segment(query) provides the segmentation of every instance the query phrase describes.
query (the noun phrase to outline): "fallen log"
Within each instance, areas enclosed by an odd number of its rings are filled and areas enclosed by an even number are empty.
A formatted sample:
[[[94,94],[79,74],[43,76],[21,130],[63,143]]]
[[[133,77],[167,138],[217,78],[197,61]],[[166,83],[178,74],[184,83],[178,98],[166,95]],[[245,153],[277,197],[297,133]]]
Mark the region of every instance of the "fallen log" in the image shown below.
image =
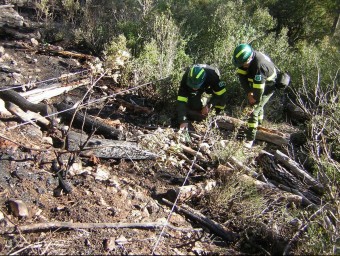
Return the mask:
[[[266,191],[270,190],[272,191],[276,191],[277,195],[290,203],[294,203],[296,206],[305,207],[311,207],[315,209],[318,207],[305,197],[300,195],[298,195],[291,190],[285,190],[285,192],[282,192],[282,187],[277,187],[267,183],[260,181],[249,176],[244,174],[243,174],[239,176],[240,180],[249,184],[253,184],[259,191]]]
[[[250,176],[255,178],[259,177],[259,174],[258,173],[254,171],[250,168],[244,165],[243,164],[242,162],[238,160],[234,157],[231,157],[230,159],[233,164],[239,169],[245,170],[249,176],[250,174]]]
[[[193,166],[193,167],[198,169],[202,171],[206,171],[205,169],[193,161],[188,158],[187,156],[182,153],[176,153],[176,155],[178,155],[181,159],[185,160],[185,161]]]
[[[195,157],[197,157],[197,159],[202,160],[206,160],[202,153],[193,149],[189,147],[184,145],[185,144],[180,144],[181,149],[182,147],[183,152],[187,153]]]
[[[136,113],[147,114],[147,115],[152,113],[154,111],[151,109],[146,107],[140,106],[139,105],[130,103],[124,100],[119,98],[115,98],[115,101],[121,105],[125,107],[131,112]]]
[[[279,146],[284,146],[288,145],[289,141],[290,140],[286,138],[286,135],[276,130],[266,128],[259,126],[256,135],[256,139],[259,140],[265,141]],[[219,128],[223,128],[229,130],[235,130],[239,128],[237,127],[246,127],[246,123],[247,122],[227,116],[219,116],[217,121],[216,122],[216,123]]]
[[[50,85],[40,87],[36,89],[24,92],[19,94],[24,97],[29,101],[33,103],[38,103],[42,101],[68,92],[81,86],[86,85],[91,83],[90,79],[82,79],[82,80],[71,82],[73,83],[57,83]]]
[[[208,192],[212,190],[217,185],[215,180],[208,180],[208,181],[192,185],[183,186],[172,189],[170,189],[162,195],[170,201],[174,202],[177,198],[177,202],[184,202],[192,198],[199,198],[203,196]]]
[[[39,114],[34,112],[29,111],[25,112],[12,102],[6,102],[5,104],[6,110],[7,108],[9,112],[19,117],[22,121],[26,122],[30,122],[31,124],[36,126],[35,121],[34,123],[35,120],[43,125],[47,127],[50,123],[51,122]]]
[[[95,59],[95,57],[91,55],[84,54],[76,52],[66,51],[52,45],[46,45],[48,46],[43,46],[38,48],[37,53],[40,54],[45,54],[59,56],[66,58],[72,58],[81,60],[85,60],[94,61]]]
[[[164,198],[162,198],[162,202],[163,202],[170,207],[173,207],[178,213],[182,213],[189,218],[208,228],[211,232],[219,236],[229,243],[234,242],[239,238],[239,235],[235,233],[228,230],[220,224],[210,219],[199,212],[193,209],[186,205],[182,204],[181,206],[175,205],[173,205],[173,203],[169,201]]]
[[[48,223],[38,223],[20,226],[16,226],[0,231],[0,234],[4,235],[7,234],[30,233],[31,232],[43,231],[58,230],[60,231],[65,230],[88,229],[119,229],[123,228],[140,229],[152,229],[161,228],[166,226],[172,229],[182,231],[184,232],[201,231],[200,229],[184,228],[179,228],[167,223],[161,222],[132,223],[84,223],[62,222],[50,222]]]
[[[266,154],[260,154],[257,158],[258,165],[262,168],[264,176],[270,180],[275,185],[281,184],[284,186],[297,190],[310,201],[318,205],[321,203],[321,199],[314,194],[313,191],[309,191],[309,186],[304,183],[291,173],[282,166],[278,165],[275,161],[274,156]]]
[[[121,140],[125,138],[123,132],[110,126],[100,122],[93,118],[89,117],[78,111],[71,106],[62,102],[54,104],[57,109],[65,122],[71,122],[71,126],[81,129],[89,133],[93,132],[95,129],[95,133],[103,135],[105,138],[110,139]]]
[[[288,118],[293,124],[304,123],[307,121],[311,120],[312,116],[296,104],[291,103],[293,102],[288,102],[286,106],[285,107],[286,113]]]
[[[12,90],[2,90],[4,91],[0,91],[0,98],[5,102],[11,102],[13,103],[25,111],[29,110],[34,112],[39,113],[44,116],[50,115],[54,112],[50,106],[41,103],[37,104],[32,103],[18,93]]]
[[[289,157],[278,150],[277,149],[274,155],[276,159],[280,162],[298,177],[299,177],[307,184],[311,186],[321,192],[324,190],[322,185],[316,180],[307,173],[307,172],[300,168],[299,167],[298,163],[297,163],[291,159]]]
[[[67,149],[70,151],[76,151],[81,150],[80,155],[86,156],[90,154],[95,156],[99,158],[110,159],[124,159],[137,160],[154,159],[158,157],[157,155],[148,151],[143,150],[139,148],[137,143],[133,142],[123,141],[117,141],[105,139],[90,138],[88,141],[87,135],[74,132],[70,131],[67,136]],[[81,146],[87,141],[85,147],[81,148]]]

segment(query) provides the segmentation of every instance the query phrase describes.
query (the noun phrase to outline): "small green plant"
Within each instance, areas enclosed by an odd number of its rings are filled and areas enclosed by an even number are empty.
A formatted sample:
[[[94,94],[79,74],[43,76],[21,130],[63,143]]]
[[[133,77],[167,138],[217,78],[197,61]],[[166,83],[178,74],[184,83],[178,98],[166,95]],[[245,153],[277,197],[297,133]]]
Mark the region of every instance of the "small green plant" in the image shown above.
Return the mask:
[[[53,6],[51,6],[50,0],[39,0],[35,1],[36,12],[37,14],[37,19],[40,21],[44,21],[47,25],[48,21],[52,18],[52,10]]]
[[[78,13],[80,9],[80,5],[78,0],[74,1],[75,0],[62,0],[61,2],[65,12],[64,13],[64,21],[68,21],[72,23],[73,23],[77,20],[75,20],[77,17],[77,13]]]

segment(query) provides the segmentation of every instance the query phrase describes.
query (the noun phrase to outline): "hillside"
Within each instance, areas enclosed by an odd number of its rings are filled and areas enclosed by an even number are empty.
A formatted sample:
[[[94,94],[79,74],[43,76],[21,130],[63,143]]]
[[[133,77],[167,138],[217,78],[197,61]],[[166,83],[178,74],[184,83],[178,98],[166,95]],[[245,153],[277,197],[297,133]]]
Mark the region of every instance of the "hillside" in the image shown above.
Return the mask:
[[[271,129],[270,124],[262,129],[256,146],[250,150],[243,148],[241,143],[235,139],[234,133],[242,121],[224,115],[220,117],[212,116],[209,122],[195,124],[188,140],[175,127],[160,125],[157,101],[151,97],[152,87],[120,85],[117,81],[125,58],[117,56],[116,76],[108,76],[103,72],[101,60],[94,56],[63,48],[62,44],[48,44],[40,41],[37,25],[11,7],[1,7],[18,21],[1,27],[3,36],[0,40],[0,95],[5,105],[1,106],[0,163],[0,223],[1,227],[0,254],[124,254],[193,255],[228,254],[280,254],[293,252],[304,253],[298,246],[310,222],[321,215],[330,229],[336,229],[336,211],[332,206],[322,204],[325,188],[300,165],[291,158],[291,134],[299,136],[298,129],[290,124],[281,124],[279,129]],[[40,114],[38,121],[30,120],[31,113]]]

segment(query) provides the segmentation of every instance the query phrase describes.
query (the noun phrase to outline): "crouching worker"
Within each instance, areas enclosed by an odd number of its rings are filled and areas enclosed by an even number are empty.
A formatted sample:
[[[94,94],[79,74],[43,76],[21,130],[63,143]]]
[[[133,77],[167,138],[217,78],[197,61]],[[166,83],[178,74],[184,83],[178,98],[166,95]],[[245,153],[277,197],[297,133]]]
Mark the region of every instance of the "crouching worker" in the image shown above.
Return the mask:
[[[190,121],[201,121],[206,118],[209,112],[213,109],[215,109],[217,114],[222,110],[224,110],[226,101],[226,89],[225,84],[220,79],[220,75],[218,70],[206,64],[197,64],[188,68],[183,75],[178,92],[177,101],[177,119],[180,129],[187,129]],[[211,96],[207,103],[202,102],[205,100],[202,98],[203,92]]]

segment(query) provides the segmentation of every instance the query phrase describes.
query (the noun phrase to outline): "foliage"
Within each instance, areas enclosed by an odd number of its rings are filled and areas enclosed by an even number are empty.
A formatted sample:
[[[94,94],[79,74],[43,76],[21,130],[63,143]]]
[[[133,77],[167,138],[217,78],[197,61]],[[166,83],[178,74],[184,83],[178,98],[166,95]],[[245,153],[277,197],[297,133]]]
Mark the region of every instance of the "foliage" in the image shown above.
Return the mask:
[[[39,21],[44,21],[46,26],[47,25],[53,20],[53,18],[54,0],[37,0],[32,3],[34,3],[37,17],[38,22]]]
[[[169,92],[169,87],[162,86],[165,84],[156,83],[156,97],[161,96],[161,101],[168,100],[168,101],[175,97],[175,92],[177,92],[177,88],[176,84],[179,84],[179,76],[177,74],[181,73],[185,66],[189,65],[190,61],[189,57],[184,53],[185,41],[180,35],[178,28],[172,19],[166,14],[153,16],[148,18],[147,27],[148,35],[152,35],[144,45],[138,57],[133,62],[134,69],[137,70],[137,75],[139,79],[139,83],[142,83],[150,81],[159,81],[165,78],[170,77],[174,78],[173,82],[175,85]]]
[[[283,1],[275,0],[249,1],[248,2],[253,6],[269,8],[271,16],[277,20],[277,25],[275,28],[276,33],[280,33],[283,28],[288,28],[289,45],[294,45],[302,41],[306,41],[310,43],[318,42],[326,36],[334,35],[335,25],[339,17],[338,11],[339,1],[327,0],[322,1],[312,0],[295,0]]]
[[[229,174],[224,184],[217,189],[211,192],[207,197],[207,204],[212,206],[211,211],[214,216],[219,216],[219,222],[226,226],[230,225],[232,227],[236,226],[240,231],[239,235],[242,237],[238,245],[243,253],[257,253],[260,251],[269,254],[282,254],[283,249],[281,242],[293,235],[294,229],[290,225],[294,220],[298,220],[298,213],[294,207],[289,207],[277,197],[271,198],[270,194],[263,196],[252,183],[242,179],[242,174],[234,172]]]

